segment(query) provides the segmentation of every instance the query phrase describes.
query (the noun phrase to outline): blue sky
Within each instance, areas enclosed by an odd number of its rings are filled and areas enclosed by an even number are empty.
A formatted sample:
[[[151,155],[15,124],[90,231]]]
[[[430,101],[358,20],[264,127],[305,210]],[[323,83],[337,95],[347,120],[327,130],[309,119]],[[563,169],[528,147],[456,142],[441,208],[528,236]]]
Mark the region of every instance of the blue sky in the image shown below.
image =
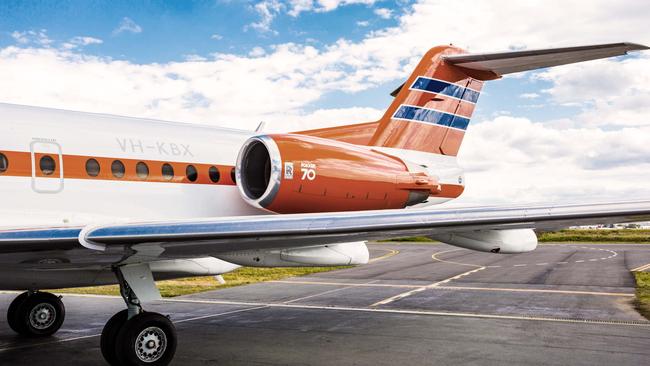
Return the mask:
[[[186,60],[190,55],[208,58],[215,53],[249,54],[257,46],[269,51],[274,45],[288,43],[307,44],[322,49],[342,38],[355,43],[373,32],[399,25],[399,15],[412,11],[410,1],[377,1],[370,5],[361,3],[342,6],[330,11],[301,12],[297,17],[281,11],[273,17],[268,30],[257,30],[251,25],[261,21],[262,17],[254,6],[261,2],[233,0],[188,1],[65,1],[36,2],[8,1],[0,2],[0,47],[6,47],[17,43],[12,33],[17,31],[44,30],[51,41],[61,43],[80,35],[99,39],[103,43],[88,45],[83,53],[142,64],[163,63]],[[475,121],[480,121],[509,110],[532,118],[540,116],[559,118],[575,113],[575,108],[560,107],[545,111],[538,106],[546,100],[538,91],[548,86],[549,82],[517,79],[507,79],[488,84],[475,116]],[[323,108],[344,108],[362,106],[383,109],[391,102],[389,94],[401,81],[396,79],[356,93],[352,99],[349,92],[328,91],[317,101],[304,106],[303,110],[307,112]],[[542,96],[534,101],[513,99],[516,95],[537,93]],[[390,16],[379,16],[379,9],[388,9]],[[432,36],[432,46],[439,42]]]
[[[417,62],[430,47],[451,43],[477,53],[629,41],[650,44],[650,3],[636,0],[598,0],[569,2],[562,0],[530,0],[522,3],[508,0],[393,0],[213,0],[209,1],[0,1],[0,102],[31,105],[253,129],[263,120],[271,131],[292,131],[377,119],[391,102],[390,92],[406,79]],[[513,75],[486,83],[458,158],[468,171],[468,189],[463,198],[472,201],[538,201],[649,195],[638,182],[650,181],[650,54],[645,53]]]

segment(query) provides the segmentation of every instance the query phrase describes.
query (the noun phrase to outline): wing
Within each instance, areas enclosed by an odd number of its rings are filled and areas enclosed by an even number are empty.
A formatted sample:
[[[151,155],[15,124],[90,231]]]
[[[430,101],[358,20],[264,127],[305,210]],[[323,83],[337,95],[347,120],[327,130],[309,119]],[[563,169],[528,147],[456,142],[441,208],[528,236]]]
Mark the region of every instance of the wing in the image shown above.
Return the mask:
[[[618,43],[573,47],[493,53],[457,55],[446,56],[444,61],[466,69],[491,72],[499,76],[511,73],[519,72],[598,59],[624,55],[631,51],[650,49],[642,44],[626,43]]]
[[[163,256],[180,257],[203,255],[242,250],[291,247],[393,238],[402,236],[421,235],[434,235],[482,230],[495,230],[528,228],[542,230],[547,230],[579,225],[646,221],[650,220],[650,201],[527,207],[520,206],[498,207],[476,207],[430,210],[396,210],[323,214],[299,214],[264,216],[254,216],[208,219],[197,221],[172,221],[111,225],[88,228],[81,231],[78,239],[87,246],[99,249],[126,247],[135,245],[153,246],[162,249]]]

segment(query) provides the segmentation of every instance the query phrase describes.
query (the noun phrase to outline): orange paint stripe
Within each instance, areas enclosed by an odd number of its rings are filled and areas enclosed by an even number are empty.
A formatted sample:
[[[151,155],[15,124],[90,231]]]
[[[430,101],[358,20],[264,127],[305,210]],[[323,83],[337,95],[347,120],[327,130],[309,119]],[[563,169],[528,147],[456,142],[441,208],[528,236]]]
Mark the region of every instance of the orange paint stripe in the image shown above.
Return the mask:
[[[228,165],[206,164],[187,162],[171,162],[152,160],[146,160],[70,155],[63,155],[64,178],[71,179],[103,180],[145,182],[200,184],[235,185],[230,173],[234,167]],[[8,169],[0,174],[2,176],[32,177],[31,155],[29,152],[9,151],[0,151],[8,160]],[[35,153],[36,165],[36,177],[43,178],[59,178],[60,174],[59,157],[55,154]],[[44,155],[49,155],[54,159],[56,167],[52,174],[45,175],[39,167],[39,161]],[[100,171],[96,177],[90,176],[86,170],[86,164],[89,159],[94,159],[99,163]],[[124,176],[120,178],[112,174],[111,167],[114,161],[120,161],[124,166]],[[146,163],[150,174],[145,178],[140,178],[136,172],[136,165],[140,162]],[[189,165],[194,166],[198,173],[196,181],[192,182],[187,177],[186,171]],[[166,179],[162,173],[163,164],[169,164],[173,169],[174,176],[170,179]],[[212,166],[217,168],[220,175],[219,182],[213,183],[209,176],[209,170]]]

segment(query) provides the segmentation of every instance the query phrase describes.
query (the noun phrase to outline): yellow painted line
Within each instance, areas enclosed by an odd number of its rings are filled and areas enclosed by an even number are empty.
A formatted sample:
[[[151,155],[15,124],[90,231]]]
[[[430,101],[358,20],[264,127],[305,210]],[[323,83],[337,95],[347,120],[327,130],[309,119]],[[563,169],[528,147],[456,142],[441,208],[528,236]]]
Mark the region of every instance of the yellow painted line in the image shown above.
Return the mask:
[[[435,261],[452,264],[465,266],[478,267],[484,267],[479,265],[474,264],[462,263],[451,261],[441,259],[438,257],[439,255],[451,252],[463,250],[465,249],[451,249],[453,250],[448,250],[440,252],[434,253],[431,258]]]
[[[399,250],[387,249],[380,249],[376,248],[379,250],[388,251],[388,253],[382,256],[375,258],[369,260],[369,263],[373,263],[377,261],[385,259],[395,255],[399,253]]]
[[[631,271],[635,272],[639,271],[643,271],[650,268],[650,263],[643,265],[639,267],[632,269]]]

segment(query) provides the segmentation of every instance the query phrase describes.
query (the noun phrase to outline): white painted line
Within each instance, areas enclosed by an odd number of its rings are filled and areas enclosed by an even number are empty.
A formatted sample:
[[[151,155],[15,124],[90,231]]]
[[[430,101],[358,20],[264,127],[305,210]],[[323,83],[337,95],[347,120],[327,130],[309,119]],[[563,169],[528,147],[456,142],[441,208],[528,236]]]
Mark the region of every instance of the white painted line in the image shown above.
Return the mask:
[[[528,265],[526,264],[518,264],[514,265],[514,267],[523,267]]]
[[[315,294],[310,295],[282,302],[287,304],[299,301],[324,295],[336,292],[355,287],[359,287],[358,286],[354,284],[349,284],[351,285],[344,285],[344,287],[339,288],[326,291]],[[378,281],[379,280],[374,280],[369,282],[365,284],[368,284]]]
[[[582,263],[586,261],[584,260],[579,260],[575,261],[575,263]]]
[[[51,341],[16,346],[12,346],[0,348],[0,353],[13,350],[29,348],[40,347],[45,345],[62,343],[80,340],[97,337],[101,336],[101,333],[97,333],[97,334],[59,339]],[[265,308],[268,308],[269,306],[261,304],[248,308],[207,315],[173,321],[174,324],[178,324],[193,321],[222,316]],[[162,300],[165,301],[171,301],[169,300]]]
[[[536,265],[541,266],[545,266],[549,264],[547,263],[537,263]]]
[[[628,321],[602,320],[586,319],[556,318],[533,316],[500,315],[473,313],[451,312],[416,310],[396,309],[374,308],[345,307],[335,306],[324,306],[268,303],[246,302],[218,301],[219,300],[188,300],[180,299],[172,301],[179,302],[239,305],[262,306],[270,307],[315,310],[346,311],[374,313],[385,313],[415,315],[443,316],[494,319],[520,320],[586,324],[605,325],[637,326],[644,327],[650,327],[650,322],[642,321]]]
[[[561,262],[556,262],[556,264],[567,264],[570,262],[563,261]]]

